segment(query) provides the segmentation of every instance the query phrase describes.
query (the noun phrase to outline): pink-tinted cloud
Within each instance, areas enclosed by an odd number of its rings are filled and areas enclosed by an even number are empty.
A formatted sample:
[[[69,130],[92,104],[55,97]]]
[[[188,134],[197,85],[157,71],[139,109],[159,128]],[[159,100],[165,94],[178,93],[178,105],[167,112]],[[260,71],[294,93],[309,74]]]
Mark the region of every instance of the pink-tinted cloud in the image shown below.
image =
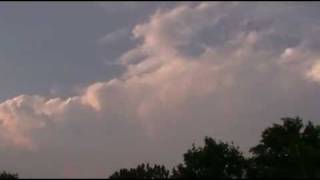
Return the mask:
[[[178,162],[183,152],[195,141],[199,141],[206,135],[227,140],[234,140],[247,149],[252,143],[256,142],[261,129],[283,116],[298,114],[307,118],[318,116],[317,104],[319,75],[318,52],[312,43],[312,33],[304,32],[310,29],[291,29],[294,35],[299,34],[303,40],[292,45],[286,28],[297,22],[284,21],[295,17],[296,9],[274,8],[273,4],[263,7],[259,4],[235,3],[216,3],[207,2],[196,4],[186,4],[170,9],[159,9],[146,22],[136,25],[132,32],[133,37],[139,41],[136,46],[121,56],[118,63],[127,69],[122,75],[109,81],[95,82],[84,89],[82,93],[65,99],[22,95],[0,103],[0,135],[1,145],[11,148],[33,150],[39,153],[49,151],[56,156],[63,152],[69,153],[65,157],[71,164],[65,164],[63,172],[73,176],[97,176],[107,172],[102,171],[98,174],[94,169],[103,164],[110,171],[120,167],[126,167],[144,161],[160,162],[172,165]],[[302,21],[305,27],[314,26],[312,22]],[[82,168],[92,170],[92,174],[78,171]],[[81,163],[81,168],[73,168],[74,161]],[[266,13],[265,8],[271,11]],[[280,37],[285,39],[280,41]]]

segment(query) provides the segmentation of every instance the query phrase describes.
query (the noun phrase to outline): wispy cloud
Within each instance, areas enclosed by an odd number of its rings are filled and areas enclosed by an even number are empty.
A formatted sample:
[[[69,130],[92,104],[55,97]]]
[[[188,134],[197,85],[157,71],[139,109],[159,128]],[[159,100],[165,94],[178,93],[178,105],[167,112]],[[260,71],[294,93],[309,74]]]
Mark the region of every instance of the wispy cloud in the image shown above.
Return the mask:
[[[130,34],[130,30],[126,28],[121,28],[123,29],[119,29],[115,31],[111,32],[100,38],[99,38],[98,42],[103,44],[112,43],[119,40],[119,39],[124,38],[128,38]]]
[[[105,168],[112,170],[119,167],[125,167],[145,160],[170,164],[177,162],[182,152],[192,143],[201,139],[206,135],[238,142],[246,148],[256,141],[261,128],[285,115],[300,115],[308,118],[320,115],[317,108],[319,92],[319,52],[315,42],[319,40],[316,31],[318,25],[295,17],[314,15],[315,11],[310,11],[309,6],[303,7],[292,4],[290,9],[280,4],[206,2],[197,4],[185,4],[169,9],[159,9],[145,22],[136,25],[131,33],[138,41],[135,47],[124,53],[118,61],[126,70],[122,75],[109,81],[95,82],[76,95],[68,98],[52,98],[22,95],[0,103],[0,138],[2,146],[19,149],[37,150],[40,154],[54,144],[63,151],[76,153],[68,160],[77,162],[80,157],[89,162],[82,165],[95,173],[94,168],[106,163]],[[130,32],[125,29],[118,29],[99,40],[104,43],[111,43],[126,37]],[[104,161],[88,160],[81,155],[91,153],[95,156],[104,157]],[[84,175],[79,171],[71,168],[72,174]],[[196,53],[189,53],[195,46],[200,48]],[[292,40],[297,34],[300,38],[296,39]],[[298,24],[300,28],[293,28]]]

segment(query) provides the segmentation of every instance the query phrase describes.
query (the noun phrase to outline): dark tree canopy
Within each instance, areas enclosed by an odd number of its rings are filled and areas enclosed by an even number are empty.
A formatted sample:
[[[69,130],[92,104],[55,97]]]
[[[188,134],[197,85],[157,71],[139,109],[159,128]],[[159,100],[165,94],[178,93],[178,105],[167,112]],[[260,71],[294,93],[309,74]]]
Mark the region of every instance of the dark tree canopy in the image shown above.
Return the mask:
[[[248,176],[253,177],[320,177],[320,127],[314,125],[310,122],[306,125],[304,125],[301,118],[298,117],[294,118],[282,118],[283,123],[282,125],[276,124],[269,128],[263,131],[261,142],[250,150],[254,155],[250,162],[250,168],[248,172]]]
[[[113,179],[126,178],[137,179],[168,179],[169,177],[170,171],[165,168],[165,166],[161,165],[154,165],[153,167],[151,166],[147,163],[148,164],[143,164],[139,165],[135,168],[125,169],[121,169],[113,174],[108,178]]]
[[[178,165],[170,171],[164,165],[157,165],[141,164],[134,168],[127,169],[123,168],[109,176],[110,179],[128,178],[133,179],[157,179],[180,178],[272,178],[320,178],[320,126],[309,122],[305,125],[300,117],[292,118],[282,118],[282,124],[274,124],[266,129],[262,132],[261,139],[257,145],[250,149],[252,156],[246,159],[238,148],[233,143],[229,144],[225,142],[215,140],[209,137],[205,137],[203,147],[196,147],[194,144],[183,156],[183,163]],[[18,174],[11,173],[4,171],[0,173],[0,179],[18,179]]]
[[[282,124],[274,124],[263,131],[260,142],[254,147],[250,149],[253,157],[245,158],[238,148],[231,144],[215,140],[209,137],[205,137],[204,143],[204,147],[196,147],[193,145],[183,156],[184,162],[173,168],[171,175],[167,169],[163,166],[156,165],[153,167],[143,164],[133,169],[122,169],[118,172],[114,173],[110,178],[197,178],[253,178],[261,177],[278,178],[293,178],[320,177],[320,126],[317,126],[310,122],[305,125],[300,117],[292,118],[282,118]]]
[[[5,171],[1,172],[0,173],[0,179],[18,179],[18,174],[14,173],[10,173]]]
[[[184,164],[177,165],[177,168],[173,169],[173,178],[208,178],[212,177],[227,178],[241,178],[244,173],[245,163],[245,159],[242,154],[237,147],[221,142],[216,142],[213,138],[206,137],[204,147],[196,147],[193,145],[192,149],[187,151],[184,155]]]

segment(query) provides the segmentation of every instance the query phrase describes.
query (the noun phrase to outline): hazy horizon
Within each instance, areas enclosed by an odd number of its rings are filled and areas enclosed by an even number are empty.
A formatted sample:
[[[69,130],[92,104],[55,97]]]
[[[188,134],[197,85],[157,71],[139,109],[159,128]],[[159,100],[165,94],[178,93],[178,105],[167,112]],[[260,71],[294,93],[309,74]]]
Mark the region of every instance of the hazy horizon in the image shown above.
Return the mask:
[[[201,144],[204,136],[209,136],[230,142],[234,141],[244,152],[259,140],[261,130],[287,116],[299,116],[306,120],[319,124],[320,110],[320,5],[316,2],[51,2],[0,2],[0,167],[5,170],[16,172],[23,178],[104,178],[117,169],[124,167],[132,167],[142,162],[159,163],[170,167],[182,162],[182,155],[193,143]]]

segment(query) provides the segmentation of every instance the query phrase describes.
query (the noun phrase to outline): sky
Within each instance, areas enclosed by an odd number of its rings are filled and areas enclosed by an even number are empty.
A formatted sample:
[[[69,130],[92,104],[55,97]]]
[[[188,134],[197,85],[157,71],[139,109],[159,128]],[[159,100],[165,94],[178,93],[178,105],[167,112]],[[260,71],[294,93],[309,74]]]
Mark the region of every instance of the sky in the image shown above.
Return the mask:
[[[245,152],[259,141],[262,130],[274,123],[279,123],[282,117],[300,116],[306,121],[310,120],[320,124],[320,4],[316,2],[0,2],[0,167],[4,170],[16,172],[23,178],[104,178],[120,168],[134,167],[138,164],[144,162],[163,164],[170,167],[182,162],[182,155],[192,144],[201,145],[205,136],[210,136],[216,139],[235,143]]]

